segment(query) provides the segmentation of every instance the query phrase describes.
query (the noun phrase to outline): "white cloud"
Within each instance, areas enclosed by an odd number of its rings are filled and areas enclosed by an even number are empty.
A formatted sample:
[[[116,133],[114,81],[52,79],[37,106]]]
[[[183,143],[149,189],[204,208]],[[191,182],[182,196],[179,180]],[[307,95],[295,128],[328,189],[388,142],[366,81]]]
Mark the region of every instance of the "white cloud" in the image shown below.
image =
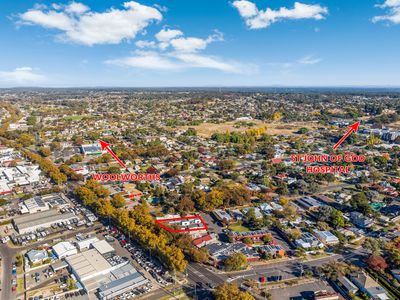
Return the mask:
[[[233,62],[228,62],[224,61],[219,58],[210,56],[191,53],[181,53],[177,52],[161,53],[153,51],[136,51],[133,55],[123,58],[105,61],[105,63],[125,67],[129,67],[162,71],[179,71],[192,68],[205,69],[212,69],[230,73],[247,73],[252,72],[255,68],[255,66],[243,65]]]
[[[155,35],[156,39],[161,42],[167,42],[174,38],[178,37],[183,35],[183,32],[179,30],[173,29],[163,29]]]
[[[190,37],[186,37],[182,31],[174,29],[163,29],[155,35],[155,41],[143,40],[136,42],[136,46],[141,49],[147,48],[149,50],[138,50],[129,56],[117,59],[108,60],[104,63],[121,66],[146,69],[151,69],[160,71],[179,71],[192,68],[203,69],[210,69],[233,73],[246,73],[253,72],[256,67],[254,66],[240,64],[232,61],[226,61],[217,57],[199,53],[207,48],[210,43],[223,40],[223,34],[217,30],[206,38]]]
[[[202,55],[191,53],[176,53],[171,55],[175,56],[174,57],[184,63],[185,63],[186,67],[190,68],[202,68],[213,69],[222,71],[230,73],[244,73],[245,69],[241,70],[238,64],[234,63],[225,62],[218,58]]]
[[[207,41],[203,39],[199,38],[191,37],[187,37],[189,38],[179,38],[171,40],[171,44],[177,51],[188,52],[194,52],[200,50],[204,50],[207,46]]]
[[[377,22],[384,21],[388,21],[394,24],[400,24],[400,0],[386,0],[381,4],[375,5],[378,7],[383,9],[387,9],[387,11],[388,11],[386,15],[377,16],[373,17],[372,22],[376,23]]]
[[[87,6],[81,3],[75,2],[71,2],[70,4],[66,6],[65,11],[70,13],[81,14],[82,14],[90,10],[91,9]]]
[[[188,38],[182,37],[170,40],[171,45],[176,51],[189,53],[192,52],[196,52],[200,50],[204,50],[207,46],[209,44],[216,41],[222,41],[223,39],[223,34],[217,31],[215,34],[211,35],[205,39],[198,38],[194,37],[186,37]]]
[[[136,51],[134,55],[127,57],[119,59],[111,60],[106,61],[107,64],[112,64],[120,66],[146,69],[157,70],[176,70],[182,68],[178,64],[172,61],[167,57],[161,56],[159,53],[150,51]]]
[[[10,71],[0,71],[0,82],[2,82],[20,85],[36,84],[39,83],[44,82],[45,78],[44,76],[35,72],[32,68],[28,67],[20,67]]]
[[[238,9],[240,15],[244,18],[250,18],[255,16],[258,14],[258,10],[255,4],[249,1],[234,1],[232,5]]]
[[[237,0],[233,2],[233,6],[238,10],[241,16],[245,21],[247,26],[251,29],[255,29],[268,28],[271,24],[287,19],[310,19],[319,20],[324,19],[328,11],[328,9],[317,4],[314,5],[297,2],[294,3],[294,7],[290,9],[285,7],[282,7],[277,10],[267,8],[264,10],[259,10],[254,3],[246,0]]]
[[[19,24],[28,25],[38,25],[47,28],[59,30],[63,32],[57,36],[60,40],[86,45],[105,44],[117,44],[124,40],[134,39],[138,32],[143,31],[152,21],[162,21],[162,15],[156,8],[143,5],[134,1],[124,2],[122,9],[111,8],[104,12],[93,12],[85,5],[77,2],[73,2],[66,6],[53,6],[53,10],[50,10],[34,8],[20,15],[20,19]]]
[[[19,16],[23,20],[23,24],[33,24],[48,28],[54,28],[65,31],[72,31],[74,27],[74,21],[68,16],[64,13],[55,11],[44,12],[40,10],[30,10]]]
[[[156,43],[153,41],[140,40],[135,43],[135,45],[139,48],[154,48],[156,47]]]
[[[307,55],[297,61],[299,63],[305,65],[311,65],[319,63],[323,59],[317,58],[311,55]]]

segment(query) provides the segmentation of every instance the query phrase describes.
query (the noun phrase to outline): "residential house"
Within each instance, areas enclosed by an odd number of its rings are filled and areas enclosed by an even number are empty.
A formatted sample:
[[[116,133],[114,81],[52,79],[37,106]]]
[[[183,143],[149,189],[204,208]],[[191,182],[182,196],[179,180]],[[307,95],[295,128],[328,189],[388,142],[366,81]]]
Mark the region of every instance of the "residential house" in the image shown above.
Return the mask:
[[[361,213],[357,212],[351,212],[350,215],[350,219],[353,224],[358,227],[364,229],[371,227],[373,224],[373,220],[370,218],[365,216]]]
[[[390,298],[388,294],[385,289],[381,286],[374,280],[368,275],[364,272],[357,272],[359,273],[352,274],[351,277],[352,282],[364,293],[366,293],[371,299],[376,300],[389,300]]]
[[[34,264],[38,263],[42,263],[44,261],[49,258],[48,254],[46,250],[36,250],[35,249],[28,251],[26,254],[26,256],[30,262]]]

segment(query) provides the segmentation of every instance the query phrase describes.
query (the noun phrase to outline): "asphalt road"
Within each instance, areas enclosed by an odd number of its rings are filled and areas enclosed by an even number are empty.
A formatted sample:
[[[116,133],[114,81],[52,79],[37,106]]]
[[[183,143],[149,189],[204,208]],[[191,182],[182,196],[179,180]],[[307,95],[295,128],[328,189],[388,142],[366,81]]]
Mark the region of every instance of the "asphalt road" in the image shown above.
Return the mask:
[[[15,295],[16,294],[11,291],[11,282],[13,277],[12,274],[12,263],[14,258],[15,252],[6,245],[8,244],[1,244],[0,247],[0,253],[2,257],[1,268],[1,290],[0,299],[11,299],[9,300],[15,299]]]
[[[351,262],[357,265],[362,261],[363,249],[354,250],[347,254],[335,254],[330,256],[303,262],[297,259],[264,265],[258,265],[249,270],[231,273],[216,272],[210,271],[205,265],[190,263],[187,268],[187,274],[191,290],[193,291],[193,287],[191,283],[195,284],[201,282],[206,289],[208,282],[216,286],[221,284],[224,282],[233,282],[240,285],[246,280],[251,279],[258,280],[262,276],[268,277],[271,276],[282,276],[282,279],[288,279],[298,277],[303,271],[323,265],[331,261],[344,261]]]

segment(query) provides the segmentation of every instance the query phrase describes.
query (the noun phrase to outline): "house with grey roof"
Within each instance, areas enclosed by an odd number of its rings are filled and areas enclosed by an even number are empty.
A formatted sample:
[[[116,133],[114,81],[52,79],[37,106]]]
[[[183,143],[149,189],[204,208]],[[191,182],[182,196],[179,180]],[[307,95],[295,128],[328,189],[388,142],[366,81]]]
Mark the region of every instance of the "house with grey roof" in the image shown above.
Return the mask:
[[[36,250],[35,249],[28,251],[26,254],[26,256],[30,262],[34,263],[34,264],[42,262],[49,258],[47,251],[43,250]]]
[[[366,293],[371,299],[376,300],[389,300],[390,298],[386,290],[367,274],[364,272],[357,272],[359,273],[352,274],[351,277],[352,282],[364,293]]]

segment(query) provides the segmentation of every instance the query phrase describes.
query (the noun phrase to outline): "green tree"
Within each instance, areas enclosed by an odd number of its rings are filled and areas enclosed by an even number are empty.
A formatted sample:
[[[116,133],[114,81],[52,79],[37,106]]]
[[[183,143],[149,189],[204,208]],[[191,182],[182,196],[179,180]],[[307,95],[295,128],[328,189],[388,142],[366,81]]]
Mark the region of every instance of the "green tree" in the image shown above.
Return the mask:
[[[237,285],[228,283],[224,283],[216,288],[214,292],[215,299],[218,300],[253,300],[255,299],[250,293],[246,292],[240,291]]]
[[[39,152],[43,157],[47,157],[51,155],[51,151],[50,148],[46,147],[41,147],[39,148]]]
[[[223,160],[219,160],[217,163],[218,168],[223,171],[227,171],[232,170],[235,165],[235,161],[234,161],[230,159],[225,159]]]
[[[270,244],[273,240],[272,235],[266,235],[262,237],[262,241],[266,244]]]
[[[376,239],[369,237],[364,241],[363,245],[363,249],[364,248],[370,251],[372,254],[377,256],[381,254],[381,247],[380,242]]]
[[[32,134],[24,133],[17,138],[17,142],[21,144],[22,144],[23,147],[27,147],[34,144],[35,140],[35,138]]]
[[[67,279],[66,283],[67,287],[68,290],[72,290],[76,289],[76,284],[75,280],[71,278],[67,278]]]
[[[203,248],[199,249],[195,248],[191,248],[189,251],[189,256],[192,261],[200,263],[206,263],[208,260],[209,254],[207,248]]]
[[[108,168],[108,173],[113,174],[120,174],[121,172],[121,171],[120,167],[114,166],[112,166]]]
[[[194,208],[195,204],[194,203],[189,196],[183,196],[183,197],[180,201],[177,207],[178,210],[182,212],[189,212],[194,211],[195,207]]]
[[[99,186],[95,188],[94,191],[97,195],[97,196],[102,198],[106,198],[110,195],[110,191],[106,188],[103,186]]]
[[[188,128],[184,134],[184,135],[189,136],[196,136],[197,134],[197,132],[195,128],[189,127],[191,128]]]
[[[27,119],[27,125],[33,126],[36,125],[37,121],[37,120],[36,116],[29,116]]]
[[[246,256],[242,253],[235,253],[233,254],[224,260],[224,266],[226,271],[235,271],[244,269],[247,265],[247,260]]]
[[[212,191],[207,194],[206,200],[207,200],[205,204],[206,208],[217,208],[222,206],[224,202],[224,193],[217,189],[213,189]]]
[[[117,193],[112,196],[111,203],[115,208],[121,208],[125,206],[126,202],[126,201],[122,194],[121,193]]]
[[[364,214],[368,214],[372,213],[372,208],[370,207],[368,199],[364,192],[359,192],[361,193],[354,194],[351,199],[350,201],[350,205],[356,210]]]

